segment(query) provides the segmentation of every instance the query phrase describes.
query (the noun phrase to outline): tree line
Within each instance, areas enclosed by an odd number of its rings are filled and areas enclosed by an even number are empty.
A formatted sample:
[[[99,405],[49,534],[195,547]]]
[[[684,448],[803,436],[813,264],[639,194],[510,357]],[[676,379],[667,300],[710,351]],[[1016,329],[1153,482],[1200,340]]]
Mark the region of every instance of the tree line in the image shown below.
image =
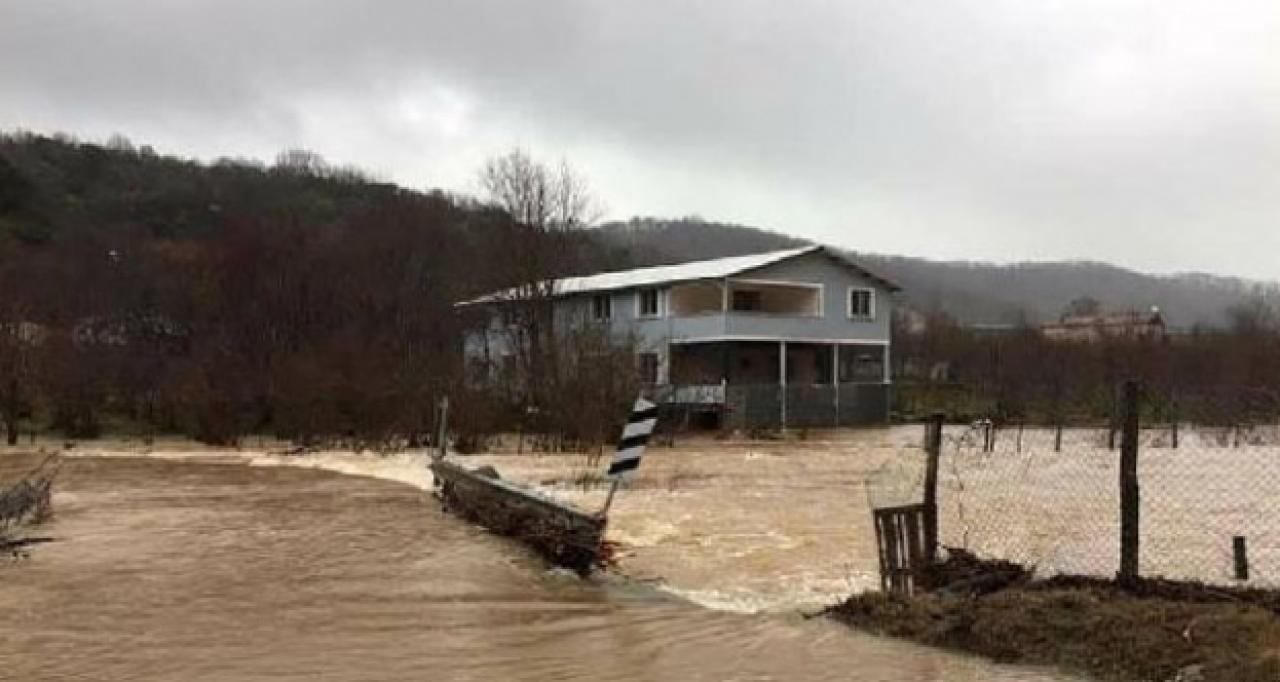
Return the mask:
[[[550,282],[558,276],[631,266],[658,258],[676,233],[700,243],[708,255],[735,240],[733,226],[700,227],[700,219],[683,220],[678,229],[645,219],[620,230],[586,230],[599,216],[583,178],[565,164],[544,164],[517,150],[489,161],[478,173],[477,197],[400,188],[302,150],[288,150],[271,164],[232,158],[203,163],[161,155],[119,137],[101,146],[65,136],[0,134],[0,420],[11,443],[24,431],[91,437],[102,433],[181,434],[212,443],[233,444],[249,434],[270,434],[298,441],[394,447],[418,443],[434,431],[435,401],[446,394],[453,398],[455,427],[477,448],[486,433],[516,429],[542,434],[558,447],[579,447],[607,440],[637,389],[633,350],[626,340],[556,330],[552,320]],[[924,333],[893,332],[896,410],[913,415],[936,409],[1017,419],[1102,418],[1109,411],[1110,387],[1124,378],[1144,378],[1151,396],[1169,396],[1158,409],[1193,409],[1185,396],[1217,387],[1238,396],[1280,381],[1280,328],[1271,298],[1257,296],[1229,308],[1227,328],[1202,328],[1161,341],[1110,339],[1091,344],[1052,343],[1029,325],[997,333],[979,331],[942,312],[931,313]],[[468,331],[490,321],[454,304],[512,286],[522,293],[498,321],[513,333],[515,370],[494,388],[475,380],[461,350]],[[775,236],[756,235],[762,249]]]
[[[544,165],[517,151],[496,159],[482,170],[480,198],[399,188],[299,149],[283,153],[272,165],[226,158],[208,164],[168,157],[118,138],[103,146],[60,136],[13,133],[0,136],[0,418],[12,443],[25,431],[51,431],[82,439],[107,432],[183,434],[209,443],[234,444],[247,434],[272,434],[306,443],[333,440],[384,447],[418,442],[432,431],[436,398],[447,394],[473,409],[454,411],[463,429],[490,430],[525,408],[469,396],[460,344],[469,321],[454,303],[516,284],[542,288],[551,278],[620,258],[596,244],[581,229],[592,219],[586,187],[569,167]],[[531,340],[521,357],[544,380],[531,382],[545,392],[519,400],[545,402],[570,379],[548,359],[563,354],[542,325],[546,306],[518,312]]]
[[[1210,425],[1235,425],[1274,421],[1280,417],[1280,319],[1271,300],[1255,296],[1227,309],[1228,326],[1219,328],[1200,327],[1183,332],[1149,336],[1103,335],[1093,341],[1050,339],[1032,325],[991,329],[967,327],[943,312],[929,315],[922,329],[909,331],[901,318],[895,322],[895,409],[902,413],[919,415],[941,410],[954,419],[994,418],[1001,421],[1049,424],[1105,423],[1114,416],[1116,389],[1121,382],[1132,379],[1142,382],[1145,419],[1152,422],[1190,421]]]

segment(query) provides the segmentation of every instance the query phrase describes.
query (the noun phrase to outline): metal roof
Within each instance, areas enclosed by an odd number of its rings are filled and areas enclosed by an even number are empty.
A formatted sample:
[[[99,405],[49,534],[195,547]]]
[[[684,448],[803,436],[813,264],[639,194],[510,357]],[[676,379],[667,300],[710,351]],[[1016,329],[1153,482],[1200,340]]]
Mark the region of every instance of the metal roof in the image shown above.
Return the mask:
[[[601,273],[586,276],[563,278],[554,283],[555,296],[560,296],[654,286],[681,282],[725,278],[814,252],[822,252],[847,267],[893,291],[901,289],[896,284],[872,273],[846,258],[820,245],[812,245],[803,247],[755,254]],[[465,305],[506,301],[519,298],[521,289],[514,288],[495,292],[458,304]]]

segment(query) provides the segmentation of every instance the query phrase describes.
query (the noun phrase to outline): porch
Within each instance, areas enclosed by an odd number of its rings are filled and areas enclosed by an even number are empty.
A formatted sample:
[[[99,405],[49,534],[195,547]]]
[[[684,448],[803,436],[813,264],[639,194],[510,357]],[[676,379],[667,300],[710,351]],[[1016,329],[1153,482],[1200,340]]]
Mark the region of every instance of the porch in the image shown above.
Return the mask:
[[[718,411],[721,424],[731,428],[823,427],[883,423],[888,415],[888,344],[833,341],[733,341],[676,342],[670,345],[668,383],[658,397],[666,403],[706,411]]]

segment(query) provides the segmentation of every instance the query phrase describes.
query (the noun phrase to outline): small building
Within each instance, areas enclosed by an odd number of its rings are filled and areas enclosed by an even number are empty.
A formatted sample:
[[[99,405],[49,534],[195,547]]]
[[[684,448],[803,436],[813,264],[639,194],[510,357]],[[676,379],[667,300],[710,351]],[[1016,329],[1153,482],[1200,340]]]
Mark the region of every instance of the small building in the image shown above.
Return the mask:
[[[1163,340],[1167,333],[1165,323],[1158,307],[1152,307],[1149,312],[1134,311],[1114,313],[1104,313],[1089,315],[1063,315],[1058,322],[1042,325],[1040,329],[1045,337],[1052,340],[1094,343],[1106,339],[1147,340]]]
[[[900,287],[822,245],[562,279],[552,287],[556,325],[600,325],[618,335],[630,335],[639,340],[638,372],[658,400],[718,415],[730,426],[746,428],[777,426],[826,426],[884,422],[888,413],[891,295]],[[501,367],[514,346],[500,322],[487,324],[469,336],[465,346],[468,360]],[[519,292],[510,289],[460,304],[492,307],[491,322],[500,318],[498,307],[510,303]]]

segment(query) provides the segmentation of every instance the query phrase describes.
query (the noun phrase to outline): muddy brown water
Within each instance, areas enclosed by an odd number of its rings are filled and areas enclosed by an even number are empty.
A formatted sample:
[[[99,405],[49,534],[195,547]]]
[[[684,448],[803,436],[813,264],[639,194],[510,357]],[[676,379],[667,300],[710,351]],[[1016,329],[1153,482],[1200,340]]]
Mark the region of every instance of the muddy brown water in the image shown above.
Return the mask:
[[[711,611],[663,595],[650,587],[581,580],[551,572],[517,546],[444,515],[426,494],[409,486],[312,470],[136,459],[74,458],[64,462],[55,499],[55,518],[37,532],[59,540],[35,548],[28,559],[0,564],[0,679],[261,680],[1005,680],[1066,679],[1050,672],[999,666],[977,659],[854,632],[833,623],[790,616],[748,616]]]

